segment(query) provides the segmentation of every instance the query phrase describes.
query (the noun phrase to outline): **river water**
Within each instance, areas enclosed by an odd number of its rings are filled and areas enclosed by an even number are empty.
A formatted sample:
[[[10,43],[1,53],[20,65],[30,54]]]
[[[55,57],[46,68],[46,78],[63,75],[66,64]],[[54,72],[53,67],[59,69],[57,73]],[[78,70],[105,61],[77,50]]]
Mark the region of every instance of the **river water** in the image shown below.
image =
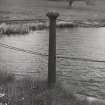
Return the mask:
[[[104,98],[105,94],[105,42],[105,28],[75,28],[69,29],[71,28],[67,29],[57,29],[57,79],[61,81],[65,86],[71,92],[88,95],[93,96],[100,98]],[[48,39],[49,33],[48,35],[48,30],[44,30],[42,31],[38,31],[32,32],[26,35],[20,35],[2,36],[0,39],[0,69],[10,71],[18,76],[31,76],[42,79],[47,77],[47,69],[48,57],[45,55],[48,54]],[[14,47],[19,48],[19,49],[15,49],[14,48]],[[23,51],[19,50],[20,49],[24,49]],[[7,45],[2,45],[2,44],[6,44]],[[13,48],[9,47],[12,46]]]
[[[88,95],[100,98],[104,98],[105,96],[105,28],[75,28],[69,29],[71,28],[67,29],[57,29],[57,79],[61,81],[67,89],[71,92]],[[18,35],[4,36],[0,35],[0,70],[4,70],[9,71],[15,74],[16,74],[17,77],[22,76],[31,76],[42,79],[47,77],[47,70],[48,57],[45,55],[48,54],[48,30],[44,30],[42,31],[38,31],[32,32],[26,35]],[[36,16],[36,13],[39,18],[43,12],[43,10],[40,15],[37,8],[41,8],[41,6],[34,0],[28,1],[30,0],[0,0],[0,19],[15,19],[32,18]],[[45,9],[44,11],[47,11],[45,3],[44,5]],[[19,50],[22,49],[24,50]]]

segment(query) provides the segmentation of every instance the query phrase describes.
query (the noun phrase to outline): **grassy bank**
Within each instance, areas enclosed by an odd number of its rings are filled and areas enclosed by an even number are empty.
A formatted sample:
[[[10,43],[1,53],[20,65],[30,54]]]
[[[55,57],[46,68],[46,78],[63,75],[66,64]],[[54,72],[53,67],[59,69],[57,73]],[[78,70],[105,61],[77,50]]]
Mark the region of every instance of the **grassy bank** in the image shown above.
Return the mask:
[[[52,88],[48,88],[47,81],[48,80],[35,80],[34,78],[28,77],[23,78],[19,79],[16,79],[13,74],[1,71],[0,72],[0,104],[3,105],[105,105],[105,102],[101,100],[96,99],[94,98],[81,95],[75,95],[70,93],[65,90],[60,82],[56,82],[58,83]]]

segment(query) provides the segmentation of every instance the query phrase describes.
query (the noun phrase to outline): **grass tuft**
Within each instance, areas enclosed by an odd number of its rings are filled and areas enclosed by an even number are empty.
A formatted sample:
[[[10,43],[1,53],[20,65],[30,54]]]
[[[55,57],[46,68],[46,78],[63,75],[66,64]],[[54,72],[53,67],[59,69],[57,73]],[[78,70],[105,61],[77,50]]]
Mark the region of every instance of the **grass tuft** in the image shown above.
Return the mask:
[[[15,78],[14,79],[14,74],[10,73],[9,72],[0,70],[0,85],[6,84],[13,81]]]

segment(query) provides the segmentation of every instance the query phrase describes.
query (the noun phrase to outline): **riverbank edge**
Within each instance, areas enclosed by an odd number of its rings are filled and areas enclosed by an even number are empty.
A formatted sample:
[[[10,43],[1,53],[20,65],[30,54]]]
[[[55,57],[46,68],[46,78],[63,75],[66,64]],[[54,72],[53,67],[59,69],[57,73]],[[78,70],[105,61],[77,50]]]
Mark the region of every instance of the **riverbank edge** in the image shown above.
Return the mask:
[[[9,22],[8,24],[7,20],[5,23],[3,20],[3,24],[1,21],[0,26],[0,34],[4,34],[8,35],[13,34],[26,34],[30,32],[30,31],[34,31],[48,29],[49,27],[49,23],[48,21],[40,22],[41,21],[35,22],[22,22],[24,23],[20,22],[23,20],[16,22],[15,23],[15,19],[13,23],[11,21],[11,23]],[[70,20],[72,21],[64,20],[57,20],[56,25],[57,28],[74,28],[79,27],[90,28],[94,28],[105,27],[105,20]]]
[[[35,104],[36,105],[105,105],[105,101],[101,99],[98,99],[93,97],[77,94],[70,93],[69,91],[65,89],[63,84],[57,81],[56,85],[52,88],[48,88],[47,81],[48,80],[36,80],[32,78],[24,78],[16,80],[15,80],[6,84],[6,87],[4,84],[4,88],[5,92],[0,93],[0,100],[1,100],[0,104],[3,105],[14,105],[27,104],[27,103],[31,105]],[[34,104],[31,104],[32,103]]]
[[[57,81],[54,87],[50,88],[48,87],[47,83],[47,79],[42,80],[37,78],[37,79],[30,77],[26,77],[18,79],[15,78],[13,74],[8,73],[4,72],[2,77],[0,77],[3,81],[3,83],[0,79],[0,104],[3,105],[16,105],[25,104],[34,105],[32,104],[39,105],[105,105],[105,101],[101,99],[98,99],[94,97],[79,94],[71,93],[67,90],[69,89],[66,89],[64,84],[61,83],[63,82]],[[11,79],[8,79],[9,78]]]

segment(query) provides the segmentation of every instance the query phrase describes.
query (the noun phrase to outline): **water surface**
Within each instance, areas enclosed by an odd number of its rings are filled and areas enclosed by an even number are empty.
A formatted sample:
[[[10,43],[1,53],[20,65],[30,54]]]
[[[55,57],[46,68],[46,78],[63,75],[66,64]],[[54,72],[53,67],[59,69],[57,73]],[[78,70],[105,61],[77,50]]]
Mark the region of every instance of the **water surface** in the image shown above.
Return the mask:
[[[57,57],[58,55],[57,59],[57,79],[61,81],[70,92],[94,96],[100,98],[104,98],[105,96],[105,82],[104,84],[105,78],[105,28],[74,28],[72,29],[57,29]],[[6,48],[4,47],[0,44],[0,69],[9,71],[13,73],[18,77],[19,76],[32,76],[35,78],[47,78],[47,70],[48,57],[43,55],[49,54],[48,53],[48,40],[49,36],[48,34],[48,30],[42,30],[44,31],[40,31],[32,32],[26,35],[21,35],[1,36],[0,41],[0,43],[1,43],[18,48],[26,50],[29,52],[19,51],[16,49]],[[30,50],[31,52],[28,51]]]

